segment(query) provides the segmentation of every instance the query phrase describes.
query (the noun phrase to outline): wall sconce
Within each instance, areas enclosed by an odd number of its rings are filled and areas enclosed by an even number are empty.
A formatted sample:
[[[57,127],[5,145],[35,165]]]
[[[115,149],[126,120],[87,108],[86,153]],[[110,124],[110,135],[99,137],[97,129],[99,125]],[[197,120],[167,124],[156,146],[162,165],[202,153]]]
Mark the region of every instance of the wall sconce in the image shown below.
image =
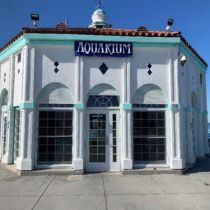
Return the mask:
[[[182,53],[179,57],[179,60],[182,66],[184,66],[187,61],[187,57],[183,54]]]

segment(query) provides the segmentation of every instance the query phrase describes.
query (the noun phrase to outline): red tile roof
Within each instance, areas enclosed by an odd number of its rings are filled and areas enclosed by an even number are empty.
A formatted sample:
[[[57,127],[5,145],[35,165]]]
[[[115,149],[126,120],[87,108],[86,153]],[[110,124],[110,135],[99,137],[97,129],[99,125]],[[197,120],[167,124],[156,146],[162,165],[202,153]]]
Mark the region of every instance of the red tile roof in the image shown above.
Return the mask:
[[[30,33],[51,34],[71,34],[92,35],[97,35],[118,36],[123,36],[144,37],[180,37],[180,38],[186,45],[198,58],[206,67],[208,66],[204,59],[199,55],[196,51],[183,36],[180,32],[160,31],[154,31],[148,30],[144,27],[140,27],[139,29],[124,29],[104,28],[71,28],[65,27],[65,25],[61,23],[62,24],[58,24],[56,28],[23,28],[21,32],[19,33],[1,48],[0,49],[0,53],[20,37],[24,34]]]

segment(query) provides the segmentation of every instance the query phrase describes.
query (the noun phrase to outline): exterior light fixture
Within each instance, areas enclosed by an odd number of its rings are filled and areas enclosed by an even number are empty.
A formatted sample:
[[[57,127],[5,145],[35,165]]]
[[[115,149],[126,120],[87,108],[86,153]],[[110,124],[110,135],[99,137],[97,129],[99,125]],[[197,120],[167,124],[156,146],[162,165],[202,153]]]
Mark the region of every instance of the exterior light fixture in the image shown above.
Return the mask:
[[[36,14],[32,13],[31,15],[31,19],[33,22],[34,27],[37,28],[38,23],[39,19],[39,14]]]
[[[179,57],[179,60],[182,66],[184,66],[187,61],[187,57],[183,54],[182,53]]]
[[[166,30],[166,31],[170,31],[171,26],[173,25],[174,21],[173,19],[169,18],[167,23]]]

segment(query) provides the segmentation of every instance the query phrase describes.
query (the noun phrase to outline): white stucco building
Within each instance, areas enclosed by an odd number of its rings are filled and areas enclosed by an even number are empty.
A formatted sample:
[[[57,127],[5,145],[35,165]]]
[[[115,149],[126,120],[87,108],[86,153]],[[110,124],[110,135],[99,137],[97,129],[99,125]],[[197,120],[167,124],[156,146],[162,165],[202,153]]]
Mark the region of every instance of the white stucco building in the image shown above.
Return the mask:
[[[88,28],[74,28],[68,27],[64,24],[59,24],[54,28],[25,28],[0,49],[0,98],[1,116],[0,161],[5,164],[14,164],[18,170],[22,171],[63,166],[77,172],[91,171],[120,171],[146,167],[165,167],[182,170],[195,162],[196,158],[205,156],[209,151],[207,136],[206,63],[191,46],[180,32],[160,31],[152,31],[142,27],[135,29],[115,29],[106,23],[106,16],[102,9],[97,9],[92,16],[93,21]]]

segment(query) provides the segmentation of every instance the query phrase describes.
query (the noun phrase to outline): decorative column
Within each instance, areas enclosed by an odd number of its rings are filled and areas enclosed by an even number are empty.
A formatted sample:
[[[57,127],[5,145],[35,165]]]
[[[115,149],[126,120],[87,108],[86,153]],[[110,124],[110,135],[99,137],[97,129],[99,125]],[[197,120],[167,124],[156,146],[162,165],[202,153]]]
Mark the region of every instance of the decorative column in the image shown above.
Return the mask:
[[[35,114],[34,93],[34,79],[35,57],[35,49],[30,47],[26,45],[23,49],[23,74],[22,97],[22,102],[19,106],[20,112],[20,155],[17,159],[17,169],[20,170],[31,170],[34,168],[34,164],[35,160],[34,161],[35,151],[35,127],[34,118]]]
[[[83,94],[84,86],[83,76],[84,74],[83,59],[80,57],[76,57],[77,61],[76,62],[76,68],[75,77],[76,75],[75,82],[75,96],[76,102],[74,106],[74,123],[73,128],[74,126],[73,149],[73,167],[75,171],[83,171],[84,169],[84,153],[83,155],[84,147],[83,149],[84,141],[84,130],[85,132],[84,125],[84,107],[85,109],[84,100],[84,92]]]
[[[7,121],[8,125],[7,132],[8,130],[7,141],[8,139],[7,148],[7,156],[5,160],[6,165],[7,164],[11,164],[13,161],[13,125],[14,121],[13,105],[14,87],[14,81],[15,61],[15,57],[16,56],[12,55],[10,57],[10,61],[9,78],[9,90],[8,96],[9,96],[8,100],[7,111]]]
[[[132,169],[133,165],[132,150],[132,107],[130,94],[131,84],[130,80],[131,78],[130,59],[126,58],[125,57],[124,63],[123,82],[123,87],[122,97],[121,102],[122,100],[121,107],[121,127],[122,135],[121,133],[122,143],[122,150],[121,148],[122,153],[121,158],[122,156],[122,168],[123,170],[127,170]]]
[[[170,83],[169,81],[170,99],[172,108],[170,113],[171,131],[172,145],[171,164],[171,168],[174,169],[183,169],[185,166],[185,162],[183,150],[183,140],[182,129],[184,129],[184,126],[182,126],[183,121],[182,112],[183,110],[181,106],[180,88],[181,86],[179,78],[179,71],[180,65],[179,67],[178,53],[177,49],[170,49]]]

